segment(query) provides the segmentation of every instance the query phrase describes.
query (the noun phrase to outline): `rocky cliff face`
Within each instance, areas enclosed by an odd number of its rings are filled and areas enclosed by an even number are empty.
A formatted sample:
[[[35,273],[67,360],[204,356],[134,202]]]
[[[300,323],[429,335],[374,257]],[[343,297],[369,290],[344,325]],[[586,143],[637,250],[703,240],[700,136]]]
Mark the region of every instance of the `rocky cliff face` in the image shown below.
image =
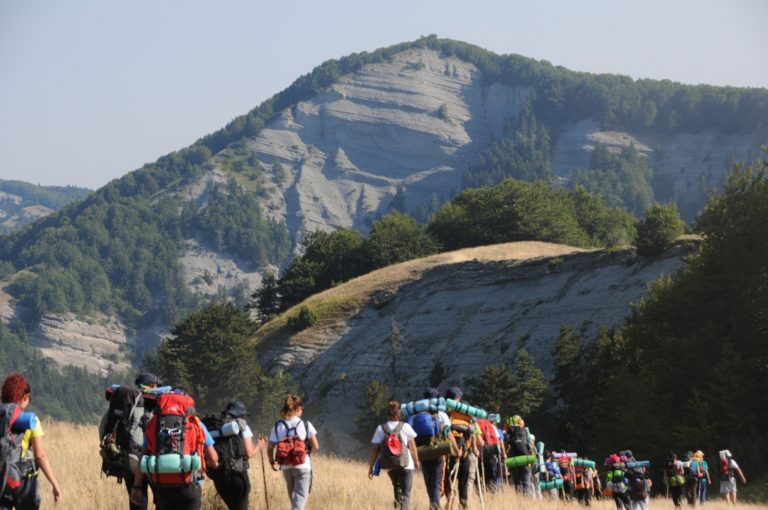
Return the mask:
[[[344,444],[343,437],[354,430],[354,419],[364,401],[365,384],[373,380],[385,382],[397,399],[405,401],[419,398],[434,364],[439,360],[448,374],[441,387],[463,383],[465,378],[479,374],[488,364],[511,363],[519,349],[526,348],[546,373],[552,373],[551,351],[562,324],[585,331],[585,338],[592,338],[601,325],[613,326],[621,323],[631,309],[647,292],[647,285],[663,274],[672,274],[681,267],[683,256],[695,249],[696,243],[683,242],[660,259],[648,260],[636,257],[633,250],[580,252],[550,257],[534,257],[523,260],[471,261],[437,266],[399,288],[383,307],[369,306],[333,327],[323,326],[303,332],[279,344],[267,343],[260,349],[260,357],[265,364],[288,368],[299,382],[315,414],[306,413],[337,444]],[[394,322],[402,339],[393,359],[391,339]]]

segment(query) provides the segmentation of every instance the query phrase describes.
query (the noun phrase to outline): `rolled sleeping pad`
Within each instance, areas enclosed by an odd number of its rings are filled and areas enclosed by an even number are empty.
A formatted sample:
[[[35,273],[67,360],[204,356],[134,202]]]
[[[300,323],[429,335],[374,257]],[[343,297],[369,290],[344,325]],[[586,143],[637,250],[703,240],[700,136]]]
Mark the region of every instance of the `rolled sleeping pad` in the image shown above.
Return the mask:
[[[543,442],[539,441],[536,445],[536,448],[539,455],[543,455],[545,446]]]
[[[506,463],[507,467],[513,468],[526,466],[533,465],[536,461],[536,456],[532,455],[522,455],[520,456],[510,457],[506,459]]]
[[[209,430],[209,433],[213,439],[221,437],[229,437],[240,433],[240,427],[236,419],[226,423],[222,426],[220,430]]]
[[[435,460],[443,456],[457,456],[459,452],[452,450],[452,445],[450,441],[446,440],[431,444],[422,446],[417,448],[419,460],[422,461],[428,461]]]
[[[173,386],[162,386],[158,387],[147,389],[145,393],[153,394],[157,395],[170,392],[173,390]]]
[[[563,479],[557,479],[549,481],[541,480],[539,483],[541,490],[550,490],[559,489],[563,488],[563,483],[564,485]]]
[[[627,463],[627,468],[629,469],[646,468],[650,468],[651,464],[652,463],[648,460],[644,460],[646,461],[635,461]]]
[[[539,469],[540,474],[546,474],[546,467],[543,456],[544,446],[543,442],[539,441],[536,445],[537,457],[538,457]]]
[[[553,458],[557,458],[566,457],[576,458],[578,457],[578,453],[572,452],[564,452],[566,453],[560,452],[552,452],[552,454]]]
[[[157,473],[160,474],[172,474],[195,471],[201,469],[201,458],[197,455],[164,454],[159,456],[149,455],[142,456],[140,468],[142,473],[149,474]]]
[[[31,412],[21,412],[12,426],[11,429],[12,432],[18,434],[22,433],[30,429],[34,429],[37,425],[37,419],[35,413]]]
[[[441,397],[440,398],[428,399],[424,399],[403,404],[401,404],[401,410],[402,420],[421,412],[426,411],[434,412],[445,409],[445,399]]]
[[[470,405],[462,402],[458,402],[452,399],[445,399],[445,404],[448,409],[453,410],[457,412],[465,414],[472,417],[479,418],[483,419],[487,417],[487,412],[484,410]]]
[[[590,468],[594,469],[596,465],[595,461],[585,459],[581,458],[573,458],[571,463],[575,466],[580,467]]]

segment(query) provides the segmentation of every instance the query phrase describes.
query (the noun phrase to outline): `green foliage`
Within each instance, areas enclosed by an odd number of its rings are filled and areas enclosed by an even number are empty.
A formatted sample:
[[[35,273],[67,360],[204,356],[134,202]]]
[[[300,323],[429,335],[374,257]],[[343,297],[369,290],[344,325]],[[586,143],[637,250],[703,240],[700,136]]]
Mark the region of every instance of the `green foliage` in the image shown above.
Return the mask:
[[[384,383],[378,380],[372,380],[366,385],[365,392],[365,402],[359,406],[359,412],[355,420],[357,429],[355,434],[361,444],[366,446],[370,444],[370,439],[374,432],[376,427],[387,419],[387,403],[390,398],[390,391]]]
[[[198,211],[190,201],[183,211],[181,221],[187,237],[196,237],[204,244],[217,251],[235,254],[241,260],[246,262],[254,269],[271,263],[278,264],[287,256],[290,248],[289,231],[284,223],[262,218],[258,196],[245,190],[233,180],[225,187],[217,185],[211,190],[205,207]]]
[[[30,410],[40,413],[44,420],[60,420],[81,423],[96,423],[106,407],[104,396],[104,389],[109,383],[120,380],[125,376],[114,373],[107,377],[95,375],[83,369],[70,366],[60,367],[50,359],[43,357],[38,351],[27,344],[23,331],[14,331],[0,321],[0,372],[3,378],[12,372],[22,373],[30,383],[33,395]]]
[[[428,378],[429,383],[431,387],[437,388],[440,384],[447,377],[447,372],[445,368],[440,359],[436,359],[433,363],[432,369],[430,371]]]
[[[623,149],[620,154],[612,154],[603,144],[597,144],[592,153],[589,169],[576,171],[573,177],[574,186],[582,186],[590,193],[601,196],[608,206],[625,209],[638,216],[648,209],[653,201],[654,193],[651,184],[653,173],[644,157],[639,155],[633,145]]]
[[[293,331],[298,332],[313,326],[317,322],[318,318],[317,314],[313,310],[306,306],[302,306],[299,310],[297,314],[288,318],[287,323],[288,325]]]
[[[560,336],[556,389],[569,405],[552,415],[561,422],[579,423],[580,434],[557,440],[578,438],[586,451],[610,451],[630,440],[635,451],[643,451],[654,464],[661,461],[668,450],[678,450],[692,444],[709,453],[727,447],[734,453],[745,470],[764,475],[768,444],[759,433],[768,419],[768,396],[763,388],[768,368],[768,252],[768,181],[765,176],[765,162],[734,170],[723,193],[712,197],[698,224],[704,236],[699,254],[686,260],[684,268],[674,276],[665,276],[655,283],[622,328],[602,329],[586,349],[578,348],[572,332]]]
[[[368,237],[365,242],[364,249],[368,263],[373,268],[383,267],[405,261],[433,254],[438,251],[438,245],[413,218],[397,212],[393,212],[374,222]]]
[[[572,192],[552,187],[541,181],[532,183],[507,179],[496,187],[466,190],[452,201],[446,204],[433,217],[426,231],[448,250],[474,246],[519,241],[537,240],[579,246],[614,243],[616,239],[626,237],[631,221],[627,215],[605,207],[602,202],[579,189]]]
[[[227,303],[211,303],[203,309],[193,313],[171,330],[172,336],[161,344],[152,363],[154,368],[163,380],[169,381],[190,391],[196,402],[199,411],[207,413],[220,411],[230,399],[237,398],[252,405],[258,396],[261,373],[255,351],[249,341],[256,329],[256,325],[250,319],[247,312]]]
[[[521,414],[528,416],[540,408],[543,403],[547,389],[547,385],[543,373],[536,365],[526,349],[519,350],[511,368],[503,364],[491,365],[487,366],[479,377],[467,379],[466,384],[468,391],[467,400],[480,407],[490,411],[497,411],[504,415]]]
[[[249,307],[257,309],[257,319],[256,321],[259,326],[264,324],[270,320],[278,314],[280,310],[280,299],[278,287],[278,281],[273,273],[267,273],[264,277],[258,290],[252,294],[253,302]]]
[[[536,366],[534,361],[526,349],[521,349],[518,353],[513,366],[513,375],[511,387],[510,404],[517,413],[526,416],[530,415],[542,406],[547,389],[547,384],[542,371]]]
[[[662,205],[654,203],[646,212],[645,216],[637,225],[637,233],[635,239],[638,254],[651,257],[659,255],[672,246],[674,240],[684,232],[684,223],[681,219],[674,204]]]
[[[538,123],[529,102],[521,114],[519,120],[514,121],[513,125],[507,128],[505,137],[495,143],[488,149],[479,155],[462,177],[464,188],[470,188],[496,185],[507,178],[529,181],[548,180],[552,177],[551,153],[552,149],[550,137],[546,128]]]

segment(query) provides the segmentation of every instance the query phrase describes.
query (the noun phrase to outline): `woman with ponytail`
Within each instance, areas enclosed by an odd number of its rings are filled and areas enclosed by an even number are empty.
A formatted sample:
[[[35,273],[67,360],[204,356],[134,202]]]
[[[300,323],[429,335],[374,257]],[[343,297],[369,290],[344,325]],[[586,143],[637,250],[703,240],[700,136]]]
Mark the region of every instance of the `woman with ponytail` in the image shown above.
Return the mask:
[[[273,470],[281,470],[286,482],[292,510],[305,510],[312,482],[311,455],[319,450],[316,430],[310,422],[302,420],[303,410],[303,402],[300,396],[288,394],[285,399],[281,411],[281,419],[277,421],[271,430],[269,438],[268,457]]]

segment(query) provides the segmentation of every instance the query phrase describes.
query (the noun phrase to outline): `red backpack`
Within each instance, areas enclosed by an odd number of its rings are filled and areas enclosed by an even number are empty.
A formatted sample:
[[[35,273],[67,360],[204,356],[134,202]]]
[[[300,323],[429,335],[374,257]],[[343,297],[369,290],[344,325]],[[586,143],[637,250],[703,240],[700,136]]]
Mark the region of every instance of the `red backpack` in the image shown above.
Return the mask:
[[[154,486],[169,487],[187,485],[195,481],[197,473],[205,470],[205,466],[203,453],[205,438],[202,426],[195,415],[194,401],[189,395],[173,392],[159,395],[157,402],[155,412],[147,423],[145,432],[147,452],[142,460],[142,470],[148,474],[150,483]],[[175,472],[168,472],[165,462],[179,462]]]
[[[279,420],[274,426],[276,436],[278,427],[281,423],[286,429],[286,435],[277,444],[275,450],[275,459],[279,465],[292,465],[294,466],[302,464],[306,461],[307,454],[306,441],[308,434],[307,426],[303,421],[299,421],[296,427],[290,428],[285,420]],[[304,438],[300,437],[297,429],[300,424],[304,424]]]
[[[486,419],[478,419],[476,422],[480,428],[485,445],[490,446],[494,446],[498,445],[498,439],[496,431],[494,426],[491,422]]]
[[[6,486],[12,489],[18,488],[21,484],[21,480],[22,474],[20,470],[19,463],[21,456],[21,444],[25,433],[15,434],[12,429],[13,425],[19,417],[22,411],[22,407],[14,403],[5,403],[0,405],[0,477],[2,477],[2,481],[0,481],[0,493],[4,492]]]

